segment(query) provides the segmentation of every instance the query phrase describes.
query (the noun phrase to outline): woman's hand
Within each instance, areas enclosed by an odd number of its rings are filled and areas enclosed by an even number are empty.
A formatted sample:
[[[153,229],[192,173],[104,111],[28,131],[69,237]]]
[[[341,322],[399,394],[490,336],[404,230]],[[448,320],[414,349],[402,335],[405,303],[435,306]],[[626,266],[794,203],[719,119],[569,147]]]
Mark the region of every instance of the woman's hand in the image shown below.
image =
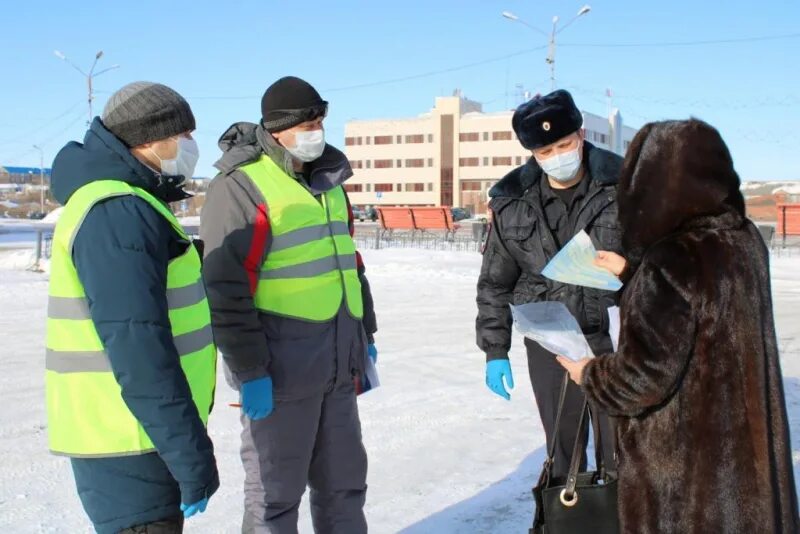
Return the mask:
[[[558,355],[557,360],[568,372],[571,378],[576,384],[581,385],[582,383],[582,374],[585,367],[589,362],[590,358],[584,358],[578,361],[574,361],[567,357]]]
[[[598,251],[597,255],[594,260],[594,264],[597,266],[607,270],[616,276],[619,277],[624,270],[627,264],[626,259],[620,255],[616,253],[608,251]]]

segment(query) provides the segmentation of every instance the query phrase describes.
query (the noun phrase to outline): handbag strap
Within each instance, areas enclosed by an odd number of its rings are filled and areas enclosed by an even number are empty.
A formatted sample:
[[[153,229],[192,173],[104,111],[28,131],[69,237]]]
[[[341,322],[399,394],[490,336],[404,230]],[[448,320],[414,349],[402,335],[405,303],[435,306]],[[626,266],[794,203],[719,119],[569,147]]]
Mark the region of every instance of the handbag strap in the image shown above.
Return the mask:
[[[554,460],[556,444],[558,437],[558,431],[560,425],[570,379],[568,372],[565,371],[560,392],[555,425],[555,432],[548,449],[548,455],[546,463],[552,465]]]
[[[583,451],[586,446],[586,440],[584,437],[584,430],[586,422],[586,418],[589,413],[589,407],[588,400],[584,399],[577,431],[577,434],[574,445],[564,493],[564,497],[570,502],[575,494],[575,489],[577,485],[577,478],[580,467]]]
[[[591,425],[593,430],[595,453],[595,463],[601,479],[605,480],[606,476],[606,470],[604,450],[605,445],[600,426],[599,413],[596,407],[589,403],[588,407],[591,420]]]

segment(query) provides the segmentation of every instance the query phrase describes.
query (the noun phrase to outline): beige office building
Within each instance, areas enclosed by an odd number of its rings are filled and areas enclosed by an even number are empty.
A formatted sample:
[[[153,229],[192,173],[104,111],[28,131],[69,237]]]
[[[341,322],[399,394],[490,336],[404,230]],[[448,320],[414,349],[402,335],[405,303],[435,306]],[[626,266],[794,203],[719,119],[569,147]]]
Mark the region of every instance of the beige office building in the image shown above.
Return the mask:
[[[512,111],[484,113],[480,104],[466,99],[457,92],[455,96],[436,98],[435,107],[429,112],[414,118],[380,120],[350,121],[345,126],[345,151],[354,171],[354,177],[345,185],[353,205],[421,206],[456,206],[470,209],[475,214],[485,214],[488,189],[510,171],[524,163],[530,155],[519,143],[511,126]],[[587,140],[598,146],[623,154],[637,130],[622,125],[621,115],[616,109],[607,118],[583,112]]]

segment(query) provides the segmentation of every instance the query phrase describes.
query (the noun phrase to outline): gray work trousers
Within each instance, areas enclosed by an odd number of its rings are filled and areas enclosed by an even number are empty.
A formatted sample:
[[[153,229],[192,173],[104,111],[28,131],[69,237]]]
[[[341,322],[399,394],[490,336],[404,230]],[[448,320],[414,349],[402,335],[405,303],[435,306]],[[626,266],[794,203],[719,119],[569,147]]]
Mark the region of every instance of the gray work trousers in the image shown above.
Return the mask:
[[[310,489],[311,512],[314,529],[317,534],[358,534],[368,532],[363,510],[366,492],[367,457],[363,446],[355,392],[352,384],[342,384],[331,391],[299,400],[276,401],[274,412],[267,418],[255,421],[243,416],[242,448],[241,453],[245,471],[245,511],[242,532],[249,534],[297,534],[298,508],[307,484]]]

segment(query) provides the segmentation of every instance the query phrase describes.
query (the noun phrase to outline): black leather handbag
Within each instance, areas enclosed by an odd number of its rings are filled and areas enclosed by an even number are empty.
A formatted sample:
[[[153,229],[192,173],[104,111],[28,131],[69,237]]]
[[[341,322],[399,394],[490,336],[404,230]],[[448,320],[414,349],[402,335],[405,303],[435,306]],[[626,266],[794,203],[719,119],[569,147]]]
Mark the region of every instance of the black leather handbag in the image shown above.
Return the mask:
[[[536,506],[533,527],[529,530],[529,534],[616,534],[620,533],[617,503],[617,481],[615,473],[607,471],[604,464],[599,423],[596,422],[596,417],[591,417],[594,434],[597,471],[579,472],[584,448],[586,447],[586,419],[591,415],[592,409],[585,399],[579,422],[579,426],[567,477],[555,477],[551,475],[558,431],[551,444],[537,486],[532,489]],[[562,422],[562,412],[570,377],[566,374],[562,385],[556,419],[556,430]]]

